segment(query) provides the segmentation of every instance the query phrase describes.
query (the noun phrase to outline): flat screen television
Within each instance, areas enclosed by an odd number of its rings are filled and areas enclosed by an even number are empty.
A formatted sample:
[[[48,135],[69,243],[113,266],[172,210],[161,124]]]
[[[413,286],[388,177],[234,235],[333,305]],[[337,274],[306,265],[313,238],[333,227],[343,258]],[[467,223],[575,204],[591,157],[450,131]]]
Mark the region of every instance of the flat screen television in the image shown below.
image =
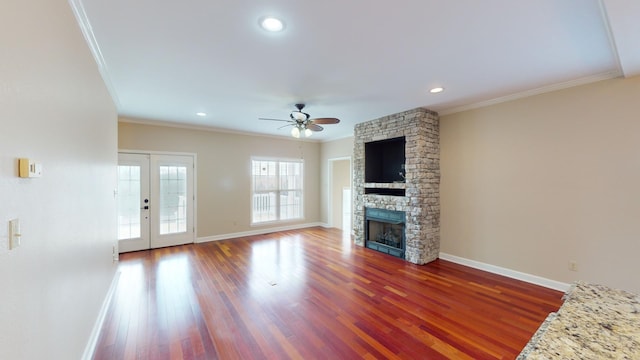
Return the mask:
[[[400,182],[404,181],[403,175],[405,174],[404,163],[405,165],[405,136],[395,138],[365,143],[365,182],[370,183],[385,183]]]

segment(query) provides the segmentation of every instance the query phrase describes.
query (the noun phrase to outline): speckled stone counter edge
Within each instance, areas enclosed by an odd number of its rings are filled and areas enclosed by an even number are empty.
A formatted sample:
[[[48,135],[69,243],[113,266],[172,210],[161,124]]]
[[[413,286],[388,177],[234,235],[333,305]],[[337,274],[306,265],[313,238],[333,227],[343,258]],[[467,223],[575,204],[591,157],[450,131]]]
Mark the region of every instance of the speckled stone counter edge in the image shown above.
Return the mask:
[[[564,302],[558,311],[548,316],[521,352],[517,359],[546,359],[555,358],[559,350],[565,357],[578,358],[607,358],[636,359],[640,358],[640,318],[636,315],[640,314],[640,295],[595,284],[589,284],[578,281],[567,291],[563,297]],[[632,330],[623,332],[607,332],[611,335],[617,334],[614,344],[611,337],[602,338],[603,331],[597,332],[597,325],[602,325],[605,330],[611,330],[612,323],[603,324],[602,315],[609,322],[613,321],[613,327],[620,327]],[[570,326],[571,329],[579,329],[585,332],[579,336],[570,334],[574,341],[569,341],[574,348],[565,346],[568,341],[562,340],[567,334],[561,329],[569,329],[568,324],[578,321],[579,326]],[[606,344],[599,346],[593,346],[604,340]],[[583,324],[583,318],[586,314],[587,318]],[[549,336],[554,337],[552,341]]]

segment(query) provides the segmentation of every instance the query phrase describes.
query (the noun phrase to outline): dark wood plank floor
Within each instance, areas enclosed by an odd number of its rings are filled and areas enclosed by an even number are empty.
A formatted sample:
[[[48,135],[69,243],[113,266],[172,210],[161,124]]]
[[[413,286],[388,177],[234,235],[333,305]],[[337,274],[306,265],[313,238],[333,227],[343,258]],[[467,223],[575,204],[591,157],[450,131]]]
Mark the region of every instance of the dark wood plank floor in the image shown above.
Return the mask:
[[[442,260],[419,266],[355,245],[337,229],[312,228],[237,239],[123,254],[119,266],[121,276],[99,340],[95,359],[396,359],[514,359],[549,313],[560,308],[562,293],[552,290],[469,268]]]

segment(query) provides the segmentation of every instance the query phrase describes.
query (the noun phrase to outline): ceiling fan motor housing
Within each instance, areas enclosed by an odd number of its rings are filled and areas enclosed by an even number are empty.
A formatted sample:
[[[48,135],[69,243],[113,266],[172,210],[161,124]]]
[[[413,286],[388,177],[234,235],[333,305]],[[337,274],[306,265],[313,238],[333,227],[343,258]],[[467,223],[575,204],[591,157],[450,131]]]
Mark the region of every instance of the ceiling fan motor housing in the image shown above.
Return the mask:
[[[299,111],[292,111],[290,115],[291,119],[299,122],[300,121],[305,121],[309,119],[310,115],[306,113]]]

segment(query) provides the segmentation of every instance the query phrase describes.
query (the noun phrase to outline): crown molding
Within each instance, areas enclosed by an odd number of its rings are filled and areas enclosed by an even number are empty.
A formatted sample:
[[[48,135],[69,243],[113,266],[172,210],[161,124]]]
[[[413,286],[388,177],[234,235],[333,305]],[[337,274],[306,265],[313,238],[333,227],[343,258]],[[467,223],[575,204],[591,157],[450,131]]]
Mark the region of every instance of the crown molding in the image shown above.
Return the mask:
[[[116,107],[116,108],[120,109],[120,102],[110,77],[108,69],[105,61],[92,29],[91,25],[86,13],[82,0],[68,0],[83,35],[94,58],[98,67],[99,72]]]
[[[118,123],[126,123],[151,126],[155,126],[175,128],[190,130],[204,131],[229,134],[259,137],[268,138],[281,140],[300,141],[314,143],[318,143],[322,141],[320,139],[300,138],[295,138],[283,135],[282,136],[259,133],[232,130],[208,126],[181,123],[158,120],[141,119],[133,117],[123,116],[119,116]]]
[[[488,100],[461,106],[445,109],[438,112],[440,116],[447,115],[498,104],[537,95],[556,91],[569,88],[615,78],[622,76],[622,72],[618,69],[614,70],[585,77],[564,82],[541,87],[512,94]]]

